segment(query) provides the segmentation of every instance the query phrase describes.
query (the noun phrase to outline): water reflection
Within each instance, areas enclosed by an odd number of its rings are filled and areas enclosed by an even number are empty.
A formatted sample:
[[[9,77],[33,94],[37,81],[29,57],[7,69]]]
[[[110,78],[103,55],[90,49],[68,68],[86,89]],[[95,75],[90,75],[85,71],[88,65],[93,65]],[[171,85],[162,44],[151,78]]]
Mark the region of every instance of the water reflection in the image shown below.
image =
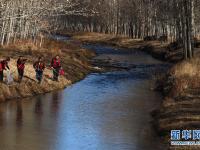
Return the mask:
[[[51,108],[51,114],[55,115],[56,116],[59,111],[62,98],[62,94],[57,92],[53,92],[55,93],[52,93]]]
[[[17,104],[16,113],[16,124],[19,129],[23,124],[23,111],[22,102],[20,101],[15,102],[17,103],[16,106]]]
[[[4,112],[3,107],[4,106],[0,105],[0,126],[3,126],[4,124]]]
[[[41,97],[37,97],[36,99],[35,106],[35,113],[38,117],[42,117],[43,112],[43,108],[42,99]]]

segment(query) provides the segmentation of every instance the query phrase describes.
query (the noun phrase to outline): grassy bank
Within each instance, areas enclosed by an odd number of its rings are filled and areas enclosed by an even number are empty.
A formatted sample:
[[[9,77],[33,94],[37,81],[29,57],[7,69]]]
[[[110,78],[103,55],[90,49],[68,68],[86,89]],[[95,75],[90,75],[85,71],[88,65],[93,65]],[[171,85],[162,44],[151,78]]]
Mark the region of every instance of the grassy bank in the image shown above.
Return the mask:
[[[162,43],[159,41],[145,41],[142,39],[133,39],[131,38],[118,35],[119,36],[114,35],[97,33],[84,33],[86,32],[80,33],[66,33],[62,31],[61,34],[67,35],[72,37],[73,39],[78,40],[85,43],[93,43],[97,44],[97,43],[106,45],[120,48],[133,49],[138,49],[146,52],[153,56],[155,58],[163,61],[176,62],[181,60],[182,59],[182,55],[180,53],[181,50],[180,49],[173,51],[171,49],[168,42],[164,43]]]
[[[178,63],[172,67],[169,71],[167,75],[162,81],[162,90],[165,96],[165,97],[161,106],[160,109],[152,113],[155,119],[155,126],[159,133],[164,136],[167,143],[170,143],[170,130],[198,130],[200,127],[200,112],[199,108],[200,92],[200,61],[198,56],[195,59]],[[187,147],[181,146],[177,147],[171,146],[170,149],[178,149],[176,150],[183,149],[188,150],[199,149],[200,147],[192,146],[185,146]]]
[[[0,58],[2,59],[8,56],[11,57],[11,61],[9,65],[14,78],[14,83],[10,85],[7,85],[6,82],[0,84],[0,102],[5,101],[10,99],[21,98],[27,97],[49,92],[60,89],[62,89],[71,84],[82,79],[89,73],[94,70],[89,61],[90,59],[96,55],[91,51],[81,48],[79,44],[70,41],[68,42],[64,42],[53,40],[45,39],[42,47],[37,46],[30,41],[19,41],[14,44],[9,45],[1,47],[0,54]],[[52,81],[52,70],[48,67],[50,64],[51,58],[55,56],[58,53],[61,57],[62,66],[66,72],[65,76],[60,77],[59,82]],[[32,66],[33,62],[36,61],[39,56],[44,56],[47,67],[44,72],[44,77],[42,83],[38,84],[35,78],[35,72]],[[21,55],[28,59],[25,70],[25,77],[21,83],[17,83],[17,73],[16,62],[19,56]]]

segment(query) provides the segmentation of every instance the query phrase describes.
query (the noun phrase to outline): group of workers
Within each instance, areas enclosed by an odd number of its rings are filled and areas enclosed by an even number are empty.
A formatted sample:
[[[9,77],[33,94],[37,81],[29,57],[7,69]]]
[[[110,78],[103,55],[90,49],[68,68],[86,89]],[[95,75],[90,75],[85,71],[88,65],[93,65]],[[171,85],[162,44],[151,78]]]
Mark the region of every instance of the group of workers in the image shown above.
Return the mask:
[[[36,62],[34,62],[33,67],[36,73],[36,78],[39,84],[40,83],[41,83],[43,77],[43,73],[46,67],[45,65],[44,58],[40,56]],[[60,73],[62,66],[61,68],[61,63],[59,55],[58,55],[54,57],[51,62],[51,68],[53,71],[53,79],[54,81],[58,81],[58,76],[59,78]],[[27,59],[25,59],[21,56],[20,56],[17,61],[17,65],[18,77],[19,82],[21,82],[24,76],[25,66]],[[10,59],[8,56],[7,58],[1,61],[0,62],[0,82],[3,82],[4,78],[4,70],[8,70],[9,72],[10,68],[9,65]]]

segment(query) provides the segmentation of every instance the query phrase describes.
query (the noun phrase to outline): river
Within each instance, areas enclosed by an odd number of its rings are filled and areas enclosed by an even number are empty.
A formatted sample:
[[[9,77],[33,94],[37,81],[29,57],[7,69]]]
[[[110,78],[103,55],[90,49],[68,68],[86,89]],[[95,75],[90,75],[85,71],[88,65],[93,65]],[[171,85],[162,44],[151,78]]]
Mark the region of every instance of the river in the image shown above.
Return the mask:
[[[162,98],[160,94],[152,90],[153,84],[152,77],[155,74],[166,69],[167,65],[142,52],[135,50],[121,50],[112,48],[107,46],[97,45],[85,45],[85,47],[95,50],[98,54],[97,59],[106,59],[120,66],[136,66],[127,70],[115,71],[104,73],[94,73],[89,75],[83,80],[61,91],[42,95],[33,98],[29,98],[21,100],[15,100],[0,104],[0,150],[164,150],[165,148],[160,139],[151,127],[151,123],[152,119],[149,113],[160,105]]]

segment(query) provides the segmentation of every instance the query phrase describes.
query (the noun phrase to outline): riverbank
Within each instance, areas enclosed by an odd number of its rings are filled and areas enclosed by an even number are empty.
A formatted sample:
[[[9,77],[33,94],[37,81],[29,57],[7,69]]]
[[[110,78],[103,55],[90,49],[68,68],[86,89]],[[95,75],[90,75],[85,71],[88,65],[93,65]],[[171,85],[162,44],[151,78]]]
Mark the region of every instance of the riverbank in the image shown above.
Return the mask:
[[[131,38],[118,35],[119,36],[114,35],[97,33],[89,33],[85,32],[81,33],[70,33],[62,31],[58,34],[69,36],[74,39],[80,41],[84,43],[101,44],[124,49],[138,49],[142,51],[144,51],[151,55],[153,57],[162,61],[175,62],[182,60],[181,50],[180,49],[176,50],[172,50],[173,47],[169,47],[169,42],[152,41],[145,41],[142,39],[133,39]]]
[[[0,58],[2,59],[6,57],[11,57],[11,61],[9,65],[14,78],[14,83],[7,85],[5,79],[5,83],[0,83],[0,102],[12,99],[18,99],[33,96],[50,92],[56,90],[62,89],[71,84],[84,78],[84,77],[95,69],[92,66],[89,61],[91,58],[95,56],[95,52],[81,48],[81,46],[76,43],[70,42],[45,39],[42,47],[34,45],[29,41],[20,41],[14,44],[1,47],[0,54]],[[61,56],[62,66],[65,71],[65,76],[60,77],[58,82],[52,81],[52,70],[49,68],[51,59],[53,57],[58,54]],[[39,56],[43,56],[45,60],[47,67],[44,72],[44,77],[42,83],[38,84],[35,78],[35,72],[32,66],[33,62],[36,61]],[[22,82],[20,83],[17,82],[17,73],[16,62],[19,56],[23,56],[28,59],[25,70],[25,76]],[[6,77],[6,70],[5,75]]]
[[[165,97],[159,110],[154,111],[152,114],[155,119],[154,125],[156,129],[165,139],[166,143],[168,143],[171,149],[177,149],[175,150],[184,149],[191,150],[200,148],[199,146],[170,146],[170,134],[171,130],[198,130],[200,127],[200,113],[199,109],[200,91],[200,61],[198,56],[192,60],[185,61],[178,63],[171,68],[168,73],[161,81],[161,90]]]

